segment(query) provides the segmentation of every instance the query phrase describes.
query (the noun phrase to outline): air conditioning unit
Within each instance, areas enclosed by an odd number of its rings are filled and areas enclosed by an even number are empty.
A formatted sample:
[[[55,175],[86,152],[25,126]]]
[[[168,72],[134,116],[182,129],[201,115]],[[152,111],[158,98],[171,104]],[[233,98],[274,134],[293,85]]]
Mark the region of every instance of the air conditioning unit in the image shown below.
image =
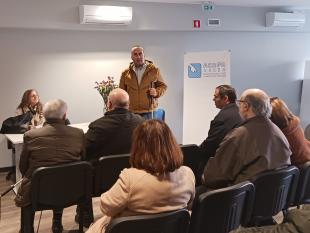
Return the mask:
[[[80,21],[81,24],[104,24],[123,25],[127,25],[131,23],[132,19],[132,7],[116,6],[94,5],[80,5],[79,7]]]
[[[301,13],[291,13],[273,12],[270,12],[266,13],[266,26],[269,27],[277,27],[275,26],[284,27],[300,27],[304,25],[306,21],[305,15]]]

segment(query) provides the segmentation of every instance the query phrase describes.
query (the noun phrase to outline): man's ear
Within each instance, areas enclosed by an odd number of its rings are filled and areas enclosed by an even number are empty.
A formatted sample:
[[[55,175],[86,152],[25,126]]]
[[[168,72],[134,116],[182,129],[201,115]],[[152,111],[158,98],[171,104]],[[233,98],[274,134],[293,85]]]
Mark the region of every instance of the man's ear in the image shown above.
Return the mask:
[[[113,110],[113,106],[111,101],[108,100],[108,108],[109,112],[111,110]]]
[[[246,102],[242,103],[244,104],[244,107],[247,112],[250,108],[250,105]]]
[[[230,102],[227,95],[225,95],[222,99],[227,103],[229,103]]]
[[[64,114],[62,119],[65,120],[66,120],[67,116],[66,112],[65,114]]]

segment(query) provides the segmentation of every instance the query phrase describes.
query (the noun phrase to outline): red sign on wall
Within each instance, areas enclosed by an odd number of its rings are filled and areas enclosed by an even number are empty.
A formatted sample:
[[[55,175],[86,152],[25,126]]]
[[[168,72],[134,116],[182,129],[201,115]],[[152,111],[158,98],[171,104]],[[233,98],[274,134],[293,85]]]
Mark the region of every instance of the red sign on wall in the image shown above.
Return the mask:
[[[193,27],[196,28],[200,28],[200,20],[193,20]]]

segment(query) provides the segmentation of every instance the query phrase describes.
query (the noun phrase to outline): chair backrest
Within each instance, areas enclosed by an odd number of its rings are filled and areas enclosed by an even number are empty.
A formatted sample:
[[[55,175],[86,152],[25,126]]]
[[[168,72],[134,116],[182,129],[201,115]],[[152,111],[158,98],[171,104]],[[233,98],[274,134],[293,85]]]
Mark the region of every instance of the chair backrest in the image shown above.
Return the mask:
[[[300,174],[299,175],[298,183],[295,195],[295,199],[293,204],[294,206],[298,206],[304,204],[310,204],[310,161],[307,162],[299,167]]]
[[[114,184],[117,180],[119,176],[121,171],[125,168],[129,168],[130,166],[129,160],[130,156],[130,154],[123,154],[121,155],[116,155],[104,156],[100,158],[99,157],[99,161],[95,163],[94,178],[94,185],[93,196],[99,196],[104,192],[108,191]]]
[[[298,167],[293,166],[290,166],[282,168],[263,172],[252,178],[251,181],[255,187],[255,197],[251,220],[249,226],[259,226],[262,221],[270,219],[281,211],[287,209],[289,205],[294,199],[297,184],[299,173]]]
[[[59,208],[65,208],[72,205],[82,203],[91,198],[92,190],[92,167],[90,163],[83,161],[70,163],[49,167],[43,167],[36,169],[33,173],[31,181],[31,194],[32,208],[35,210],[43,210]]]
[[[183,153],[184,157],[184,162],[182,163],[186,166],[190,167],[194,173],[196,181],[196,186],[200,185],[201,183],[201,176],[203,172],[203,168],[202,159],[199,147],[195,144],[189,144],[185,145],[181,145],[181,149]]]
[[[190,233],[227,233],[237,228],[241,224],[246,225],[250,217],[254,196],[254,185],[247,181],[229,187],[206,192],[200,195],[194,205],[191,217],[190,228]]]
[[[187,233],[189,224],[190,216],[188,211],[184,209],[175,211],[157,214],[122,217],[113,219],[107,227],[105,232],[108,233],[125,233],[123,232],[130,233]]]
[[[308,124],[305,129],[304,134],[306,139],[309,140],[310,140],[310,124]]]
[[[154,119],[156,119],[160,120],[165,121],[165,110],[160,108],[159,108],[155,110],[154,113]]]

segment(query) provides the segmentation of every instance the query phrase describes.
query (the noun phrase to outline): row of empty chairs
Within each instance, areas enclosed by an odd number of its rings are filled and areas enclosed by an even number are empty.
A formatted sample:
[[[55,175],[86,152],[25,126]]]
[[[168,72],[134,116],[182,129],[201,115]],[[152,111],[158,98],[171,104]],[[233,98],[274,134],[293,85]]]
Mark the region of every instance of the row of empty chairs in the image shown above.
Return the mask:
[[[259,175],[249,182],[246,182],[222,189],[207,192],[198,197],[198,204],[194,206],[191,218],[190,219],[187,210],[177,211],[170,213],[165,213],[154,215],[125,217],[113,220],[106,231],[112,233],[118,232],[159,232],[163,233],[168,232],[172,233],[175,232],[182,233],[181,229],[185,229],[185,232],[195,233],[210,232],[228,232],[236,228],[240,225],[245,226],[259,225],[261,221],[268,219],[279,212],[286,209],[290,206],[298,206],[302,204],[310,203],[310,161],[299,169],[293,166],[276,170],[265,172]],[[37,169],[33,174],[31,191],[32,195],[32,206],[35,211],[48,209],[65,208],[71,205],[82,204],[87,200],[94,196],[99,196],[110,188],[116,181],[120,173],[124,168],[129,167],[129,154],[103,157],[93,166],[87,162],[79,162]],[[189,165],[193,169],[195,163],[187,164],[190,160],[186,154],[184,158],[185,165]],[[143,226],[151,226],[152,222],[154,225],[154,230],[143,231]],[[165,222],[159,231],[155,226],[160,222]],[[82,232],[82,224],[79,224],[79,231]],[[129,231],[129,225],[133,227],[134,231]],[[124,231],[121,225],[125,225],[126,231]],[[83,219],[82,214],[79,219]]]

